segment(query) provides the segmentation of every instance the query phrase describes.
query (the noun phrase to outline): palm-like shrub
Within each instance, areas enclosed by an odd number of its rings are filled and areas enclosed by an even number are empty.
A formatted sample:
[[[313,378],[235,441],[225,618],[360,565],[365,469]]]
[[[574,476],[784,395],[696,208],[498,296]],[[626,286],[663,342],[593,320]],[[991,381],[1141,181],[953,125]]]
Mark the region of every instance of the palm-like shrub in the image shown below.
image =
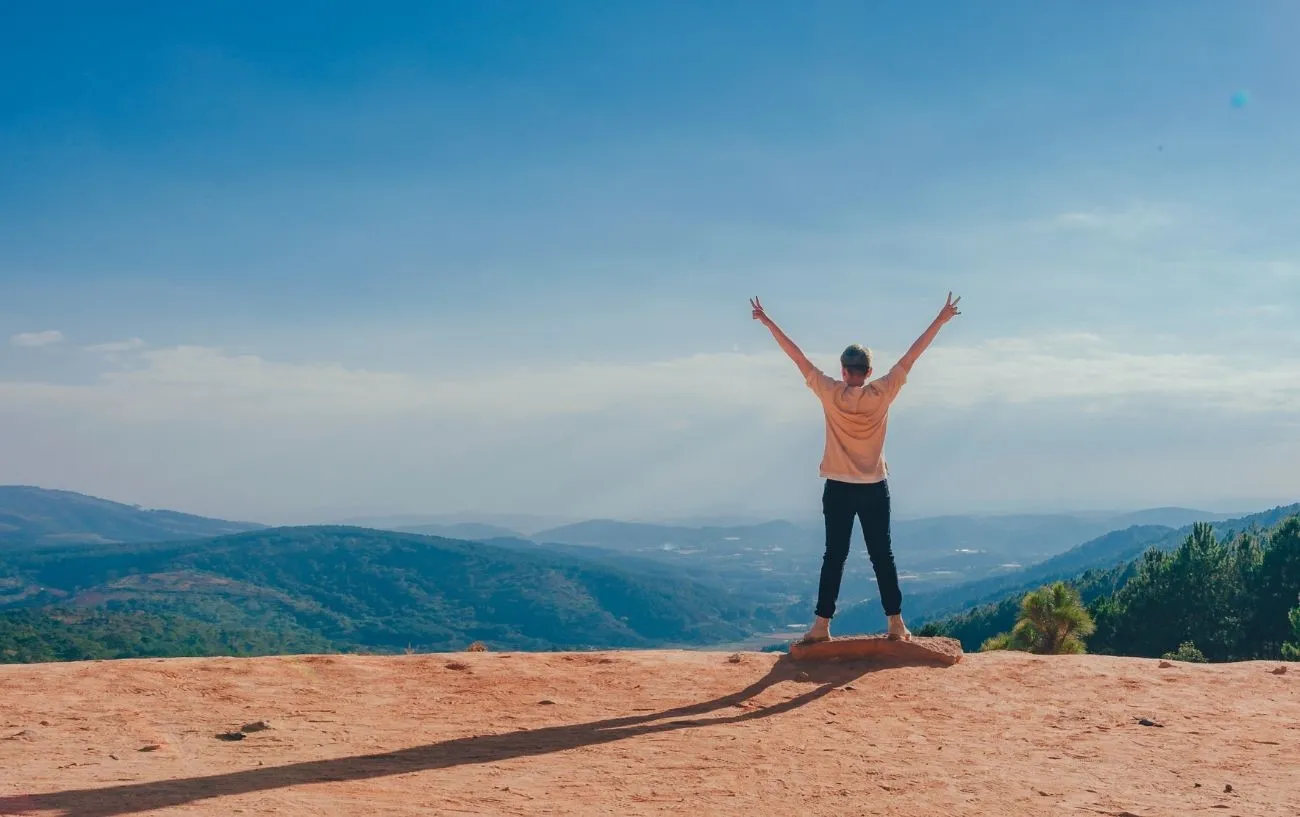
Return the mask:
[[[987,639],[981,647],[981,651],[1007,649],[1031,652],[1037,654],[1074,654],[1086,652],[1084,639],[1095,631],[1095,625],[1075,588],[1063,582],[1057,582],[1027,594],[1022,601],[1019,617],[1012,631]]]

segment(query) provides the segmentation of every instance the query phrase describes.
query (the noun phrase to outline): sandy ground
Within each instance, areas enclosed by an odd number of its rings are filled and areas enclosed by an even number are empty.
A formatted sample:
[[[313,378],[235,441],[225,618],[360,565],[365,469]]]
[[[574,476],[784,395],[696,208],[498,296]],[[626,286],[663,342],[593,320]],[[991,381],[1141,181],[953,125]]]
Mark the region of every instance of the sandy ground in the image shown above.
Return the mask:
[[[442,815],[1056,815],[1300,815],[1300,664],[1274,675],[1278,663],[1159,667],[1156,660],[980,654],[951,667],[797,664],[770,654],[641,652],[527,655],[487,653],[390,657],[305,657],[104,662],[0,667],[0,814],[98,816],[131,814]],[[259,719],[272,727],[233,742],[214,736]]]

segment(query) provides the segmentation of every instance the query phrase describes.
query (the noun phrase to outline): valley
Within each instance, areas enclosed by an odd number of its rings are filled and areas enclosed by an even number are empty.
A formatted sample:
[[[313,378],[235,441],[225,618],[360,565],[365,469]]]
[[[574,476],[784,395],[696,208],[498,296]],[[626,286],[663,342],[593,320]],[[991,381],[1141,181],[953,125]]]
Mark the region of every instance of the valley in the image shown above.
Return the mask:
[[[0,640],[10,639],[8,659],[52,660],[85,655],[258,654],[304,650],[387,652],[463,649],[477,640],[497,649],[525,650],[668,647],[777,650],[808,625],[820,567],[823,532],[813,525],[784,521],[703,527],[593,520],[540,530],[527,538],[493,522],[468,519],[393,530],[334,525],[270,528],[136,508],[65,492],[0,488],[0,517],[13,520],[0,555]],[[1230,526],[1267,521],[1268,515],[1225,521],[1217,514],[1180,509],[1159,509],[1135,515],[952,516],[898,521],[893,537],[910,620],[917,623],[997,599],[1042,580],[1111,565],[1155,543],[1176,541],[1181,528],[1149,524],[1097,533],[1132,520],[1180,522],[1199,518]],[[860,541],[849,557],[837,627],[842,632],[881,629],[874,575]]]

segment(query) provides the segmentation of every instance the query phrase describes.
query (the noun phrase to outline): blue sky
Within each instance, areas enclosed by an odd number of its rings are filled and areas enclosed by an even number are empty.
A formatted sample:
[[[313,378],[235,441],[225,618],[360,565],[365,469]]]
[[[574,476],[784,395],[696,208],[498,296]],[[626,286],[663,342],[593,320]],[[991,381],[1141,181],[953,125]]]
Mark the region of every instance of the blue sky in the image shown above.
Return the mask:
[[[0,480],[69,488],[143,504],[287,522],[363,512],[485,511],[657,517],[722,511],[763,516],[816,512],[819,410],[746,308],[751,294],[826,368],[851,340],[897,356],[955,289],[966,307],[916,371],[891,424],[890,458],[902,512],[1204,504],[1233,507],[1300,498],[1300,216],[1300,57],[1292,43],[1300,6],[1279,2],[849,4],[659,3],[348,3],[26,4],[0,12],[0,448]]]

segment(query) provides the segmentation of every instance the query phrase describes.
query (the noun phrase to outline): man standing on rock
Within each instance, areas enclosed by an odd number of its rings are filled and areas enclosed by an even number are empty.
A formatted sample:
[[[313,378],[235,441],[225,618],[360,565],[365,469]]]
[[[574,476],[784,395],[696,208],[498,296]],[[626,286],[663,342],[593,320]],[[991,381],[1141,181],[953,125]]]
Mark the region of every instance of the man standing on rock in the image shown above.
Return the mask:
[[[868,382],[873,370],[870,350],[858,344],[850,345],[840,357],[842,380],[835,380],[819,370],[767,315],[759,299],[752,299],[753,317],[767,327],[783,350],[798,367],[808,386],[821,401],[825,418],[825,447],[819,475],[825,480],[822,502],[825,525],[825,546],[814,625],[804,636],[805,643],[830,640],[829,624],[834,615],[855,518],[859,520],[888,621],[888,638],[911,640],[901,614],[902,599],[891,543],[888,468],[883,454],[889,408],[918,358],[929,346],[943,325],[960,313],[950,291],[946,304],[932,323],[885,376]]]

